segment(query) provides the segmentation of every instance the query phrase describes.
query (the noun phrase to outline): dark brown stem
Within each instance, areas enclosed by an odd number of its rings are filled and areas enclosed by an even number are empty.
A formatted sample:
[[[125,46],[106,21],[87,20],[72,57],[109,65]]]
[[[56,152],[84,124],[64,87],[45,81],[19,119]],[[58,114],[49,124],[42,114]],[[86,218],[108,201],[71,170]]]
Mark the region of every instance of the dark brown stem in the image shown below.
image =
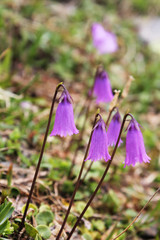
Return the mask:
[[[96,194],[99,189],[100,188],[105,177],[112,162],[117,149],[120,138],[124,127],[125,122],[127,117],[130,116],[132,117],[132,115],[128,113],[124,116],[124,117],[122,122],[120,132],[114,149],[111,156],[111,159],[109,160],[103,175],[102,178],[101,178],[99,183],[94,192],[90,198],[84,209],[78,218],[76,222],[68,236],[67,239],[68,240],[70,239],[74,231],[81,220],[86,211],[90,205]]]
[[[97,119],[99,115],[100,114],[96,114],[95,119],[94,121],[92,130],[89,140],[86,150],[85,154],[81,167],[78,178],[76,184],[74,191],[72,195],[68,209],[63,222],[60,230],[56,238],[56,240],[59,240],[60,237],[65,225],[73,203],[75,195],[77,191],[79,186],[80,180],[83,170],[85,162],[86,157],[87,158],[90,145],[93,132],[93,130],[97,121]]]
[[[126,229],[122,231],[119,235],[118,235],[112,240],[116,240],[118,238],[129,229],[138,218],[141,214],[151,201],[154,197],[160,190],[160,188],[158,188],[156,192],[155,192],[144,206],[133,220],[126,228]]]
[[[93,164],[93,162],[92,160],[86,171],[82,179],[82,183],[84,181],[87,175],[91,168]]]
[[[32,183],[29,194],[25,209],[22,220],[20,227],[20,231],[24,226],[25,220],[29,205],[32,195],[33,191],[36,181],[39,170],[43,155],[45,147],[45,146],[47,139],[49,129],[51,121],[53,111],[56,98],[59,88],[62,87],[65,89],[64,85],[61,82],[57,87],[55,91],[51,106],[50,111],[48,122],[46,129],[46,130],[42,146],[39,159],[36,169],[34,177]]]
[[[108,117],[106,121],[105,126],[107,127],[112,113],[117,107],[113,107],[109,112]],[[93,161],[92,161],[87,169],[85,174],[84,175],[82,179],[82,181],[84,181],[93,164]]]

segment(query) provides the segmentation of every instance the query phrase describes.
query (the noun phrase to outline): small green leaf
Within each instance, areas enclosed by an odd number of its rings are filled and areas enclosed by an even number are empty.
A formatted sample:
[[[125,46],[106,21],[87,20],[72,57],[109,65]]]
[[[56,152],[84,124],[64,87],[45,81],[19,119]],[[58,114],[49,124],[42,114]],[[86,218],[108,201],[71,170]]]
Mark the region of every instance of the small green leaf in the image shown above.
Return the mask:
[[[21,133],[19,129],[20,128],[16,128],[11,132],[10,137],[10,139],[15,141],[19,139],[20,139],[21,135]]]
[[[42,240],[41,236],[38,234],[37,234],[35,238],[35,240]]]
[[[37,226],[37,229],[39,233],[44,239],[48,239],[51,235],[51,231],[50,231],[49,227],[48,227],[44,225],[41,225]]]
[[[0,216],[0,224],[2,224],[8,219],[9,219],[14,209],[11,205],[13,204],[10,202],[6,203],[8,204],[4,203],[2,209],[1,207]]]
[[[14,229],[11,225],[10,221],[7,220],[7,224],[3,232],[3,236],[7,236],[13,233]]]
[[[34,210],[28,214],[26,215],[30,217],[31,217],[33,213],[34,216],[37,215],[38,211],[38,209],[36,205],[30,203],[29,206],[28,211],[30,209]],[[21,212],[22,210],[22,213],[24,213],[26,205],[27,204],[23,205]]]
[[[92,226],[97,230],[101,232],[105,230],[105,225],[103,221],[101,220],[92,220]]]
[[[50,211],[51,209],[49,205],[45,204],[41,204],[40,209],[39,207],[39,212],[42,212],[47,210]]]
[[[7,224],[8,220],[7,220],[1,224],[0,227],[0,234],[2,234],[7,226]]]
[[[108,194],[103,196],[103,202],[105,202],[110,209],[112,209],[113,212],[117,211],[118,207],[119,209],[120,204],[119,200],[116,194],[113,190],[109,190]]]
[[[79,201],[75,203],[76,211],[79,213],[81,213],[86,205],[86,203],[82,201]],[[92,208],[92,207],[89,206],[89,207],[84,215],[84,217],[88,218],[92,216],[93,216],[94,212]]]
[[[19,225],[14,222],[12,222],[12,225],[15,231],[18,230],[19,226]]]
[[[137,212],[135,210],[131,209],[127,209],[125,212],[125,216],[129,218],[135,217],[137,214]]]
[[[18,188],[14,187],[12,187],[10,193],[11,197],[17,197],[19,194],[20,193]]]
[[[25,225],[26,233],[31,237],[35,238],[38,233],[37,229],[32,226],[31,224],[27,223],[25,223]]]
[[[74,189],[74,186],[72,181],[68,180],[67,180],[63,183],[62,187],[62,191],[63,193],[72,194]]]
[[[79,191],[77,191],[75,196],[75,200],[78,200],[83,199],[84,196],[83,193],[82,193]]]
[[[84,234],[83,235],[83,239],[86,240],[92,240],[92,236],[86,233]]]
[[[46,211],[48,210],[44,211],[43,211],[37,214],[36,219],[38,225],[49,225],[53,220],[54,216],[52,212],[50,211]]]

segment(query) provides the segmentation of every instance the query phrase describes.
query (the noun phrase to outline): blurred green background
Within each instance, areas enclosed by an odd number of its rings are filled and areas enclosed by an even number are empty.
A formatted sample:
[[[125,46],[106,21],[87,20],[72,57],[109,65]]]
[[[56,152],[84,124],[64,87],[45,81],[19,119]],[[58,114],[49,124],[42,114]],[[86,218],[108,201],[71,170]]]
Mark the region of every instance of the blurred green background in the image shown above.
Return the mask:
[[[122,164],[125,150],[124,146],[118,153],[115,164],[106,180],[110,178],[109,185],[103,185],[102,194],[97,199],[99,205],[93,204],[95,213],[100,214],[106,211],[106,217],[91,219],[92,229],[87,231],[83,226],[79,229],[86,239],[100,239],[101,233],[111,228],[117,233],[122,230],[146,201],[148,195],[151,195],[160,183],[159,171],[160,167],[159,153],[160,149],[160,73],[159,69],[160,63],[160,2],[156,0],[120,0],[87,0],[79,1],[9,0],[0,0],[0,37],[1,41],[0,48],[0,132],[1,136],[0,143],[0,159],[3,166],[6,170],[11,163],[23,168],[30,167],[36,164],[42,141],[48,115],[50,103],[56,85],[62,80],[69,90],[74,100],[75,116],[77,116],[84,101],[85,97],[92,85],[95,71],[98,64],[102,63],[109,74],[113,89],[123,89],[130,74],[136,79],[132,83],[129,95],[122,104],[121,113],[130,110],[143,127],[143,134],[148,155],[152,158],[151,164],[138,168],[128,168],[124,169]],[[72,146],[70,154],[63,154],[63,144],[59,138],[49,139],[47,146],[47,150],[42,163],[42,169],[47,171],[45,183],[53,191],[53,183],[60,180],[69,170],[72,154],[76,146]],[[117,35],[119,50],[111,55],[99,55],[92,45],[91,33],[90,29],[93,22],[99,22],[107,29],[112,31]],[[129,234],[129,238],[123,237],[120,239],[143,239],[144,232],[153,237],[149,239],[159,239],[160,230],[158,225],[160,206],[156,200],[145,214],[144,222],[140,225],[136,224]],[[103,163],[96,163],[88,176],[86,185],[77,193],[77,198],[84,201],[93,191],[103,171]],[[60,194],[63,198],[70,196],[73,190],[73,182],[67,179],[60,187]],[[89,130],[91,126],[89,121],[87,128],[86,138],[83,142],[79,158],[82,159]],[[84,204],[77,201],[75,212],[80,212]],[[80,130],[83,119],[83,115],[76,121]],[[0,174],[1,179],[7,179],[7,170]],[[96,107],[89,114],[92,121]],[[78,164],[74,170],[75,178],[79,170]],[[102,106],[102,111],[105,117],[105,110],[109,108]],[[75,220],[71,216],[70,225]],[[120,158],[121,166],[117,167]],[[155,231],[148,230],[152,227]],[[6,195],[11,196],[8,191]],[[115,226],[112,221],[117,222]],[[44,190],[42,186],[42,196]],[[87,218],[92,217],[92,213]],[[122,192],[118,190],[122,188]]]

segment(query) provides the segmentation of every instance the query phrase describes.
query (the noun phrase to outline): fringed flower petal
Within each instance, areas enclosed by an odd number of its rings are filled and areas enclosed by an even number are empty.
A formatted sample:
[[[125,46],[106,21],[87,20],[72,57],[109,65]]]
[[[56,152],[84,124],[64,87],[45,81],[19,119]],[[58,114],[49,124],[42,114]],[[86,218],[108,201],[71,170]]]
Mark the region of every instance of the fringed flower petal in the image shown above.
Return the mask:
[[[108,146],[115,146],[118,138],[121,126],[121,117],[119,113],[119,111],[117,111],[113,117],[109,125],[107,132],[108,142]],[[120,138],[118,146],[119,148],[120,144],[123,142]]]
[[[132,119],[127,129],[128,130],[126,138],[126,152],[125,167],[130,165],[136,166],[135,165],[138,161],[139,163],[146,162],[144,163],[150,162],[151,159],[150,158],[146,153],[142,134],[138,122],[134,119]]]
[[[74,121],[74,116],[73,109],[71,101],[71,98],[67,90],[64,90],[60,98],[56,113],[55,118],[54,126],[50,136],[53,136],[58,135],[62,137],[66,137],[68,135],[78,134],[79,132],[76,127]]]
[[[97,123],[93,131],[93,133],[90,146],[89,152],[88,156],[86,160],[99,161],[97,160],[105,159],[103,160],[108,161],[110,158],[110,156],[108,152],[107,145],[107,136],[105,128],[105,124],[103,120],[102,121],[102,117]]]
[[[95,81],[93,91],[95,95],[97,98],[96,100],[97,104],[101,102],[105,102],[106,103],[110,102],[113,98],[113,95],[110,82],[108,75],[104,70],[100,71],[97,71],[95,78]]]

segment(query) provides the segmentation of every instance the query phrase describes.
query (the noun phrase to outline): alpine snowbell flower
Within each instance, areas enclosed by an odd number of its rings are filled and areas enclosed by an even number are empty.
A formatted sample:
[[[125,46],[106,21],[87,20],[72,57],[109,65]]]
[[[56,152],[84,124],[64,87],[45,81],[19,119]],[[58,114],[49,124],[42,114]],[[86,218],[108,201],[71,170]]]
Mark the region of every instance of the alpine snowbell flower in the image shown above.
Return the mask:
[[[127,130],[128,130],[126,138],[126,154],[125,165],[124,167],[131,165],[136,166],[134,165],[138,162],[140,163],[145,162],[150,162],[151,159],[150,158],[146,153],[144,143],[142,134],[140,128],[140,126],[137,121],[133,118],[130,122],[128,127]]]
[[[98,68],[96,73],[95,78],[93,90],[94,93],[97,98],[96,100],[97,104],[101,102],[107,103],[111,101],[113,99],[113,95],[109,78],[107,72],[105,72],[102,68]]]
[[[108,145],[109,146],[115,146],[118,138],[121,126],[121,117],[118,110],[117,111],[113,117],[110,123],[107,131]],[[120,144],[123,142],[120,138],[118,146],[119,148]]]
[[[99,54],[113,53],[113,52],[117,51],[118,48],[117,41],[115,34],[112,33],[105,30],[101,24],[97,23],[93,23],[91,29],[92,34],[93,42],[94,47],[98,50]]]
[[[107,135],[105,127],[105,124],[102,118],[100,118],[96,124],[93,131],[93,135],[92,135],[90,147],[88,156],[86,160],[84,161],[88,160],[97,161],[103,159],[106,161],[108,161],[110,158],[110,156],[108,152],[107,145]]]
[[[66,137],[68,135],[66,134],[71,135],[79,133],[79,132],[76,127],[74,121],[74,117],[72,104],[72,100],[67,90],[64,90],[61,95],[58,106],[56,112],[54,126],[50,136],[53,136],[58,135],[62,137]]]

